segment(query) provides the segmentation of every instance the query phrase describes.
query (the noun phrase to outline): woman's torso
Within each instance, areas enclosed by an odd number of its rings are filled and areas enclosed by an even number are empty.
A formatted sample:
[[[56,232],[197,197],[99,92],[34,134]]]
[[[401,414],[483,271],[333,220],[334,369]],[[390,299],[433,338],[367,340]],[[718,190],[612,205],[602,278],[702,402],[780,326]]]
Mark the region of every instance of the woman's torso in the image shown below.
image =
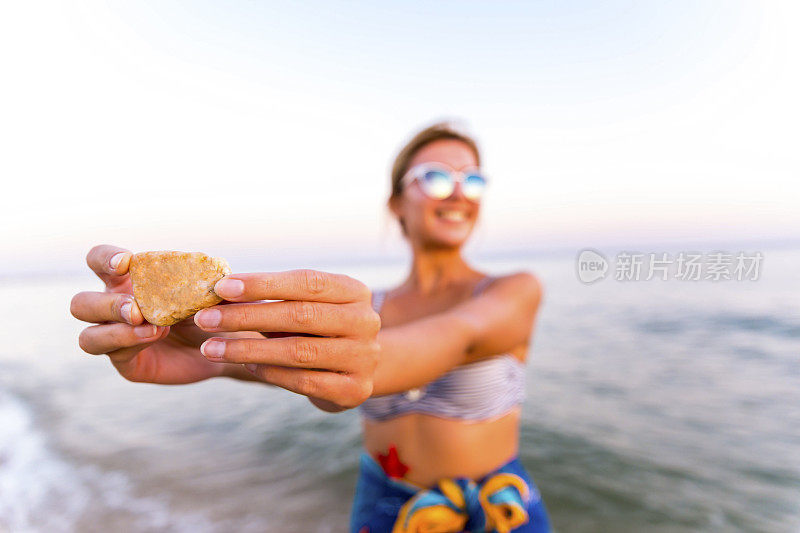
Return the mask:
[[[374,457],[386,455],[391,445],[396,447],[399,460],[409,468],[404,479],[418,485],[430,486],[443,477],[461,477],[480,478],[518,454],[519,405],[509,405],[498,413],[492,413],[492,404],[503,403],[499,397],[490,402],[474,395],[483,394],[494,396],[500,394],[499,383],[491,383],[493,375],[497,380],[505,373],[519,374],[512,367],[521,365],[527,351],[527,345],[520,345],[504,354],[466,364],[429,385],[434,393],[453,384],[479,377],[483,373],[488,379],[484,391],[474,383],[465,393],[474,397],[426,398],[429,412],[418,412],[408,407],[409,401],[401,397],[394,404],[398,406],[400,414],[387,419],[364,418],[364,447]],[[472,296],[491,280],[484,278],[461,290],[434,300],[425,300],[406,295],[392,305],[379,309],[384,326],[397,325],[442,311]],[[376,399],[377,407],[388,412],[389,403]],[[427,391],[424,386],[420,392],[412,391],[411,401],[415,400]],[[462,417],[457,411],[462,405],[465,410]],[[514,379],[523,377],[515,374]]]

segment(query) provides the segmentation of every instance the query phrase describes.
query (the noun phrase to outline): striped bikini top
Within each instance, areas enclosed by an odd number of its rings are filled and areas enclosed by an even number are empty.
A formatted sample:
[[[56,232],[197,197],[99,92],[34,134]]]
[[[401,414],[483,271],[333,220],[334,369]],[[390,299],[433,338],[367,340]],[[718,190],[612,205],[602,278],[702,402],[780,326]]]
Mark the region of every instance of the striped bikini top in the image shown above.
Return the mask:
[[[392,419],[405,414],[416,413],[461,420],[484,421],[502,416],[521,403],[525,395],[524,382],[525,378],[524,363],[510,353],[505,353],[457,366],[423,387],[404,392],[368,398],[360,407],[361,413],[367,419],[381,421]],[[379,313],[386,295],[384,290],[373,292],[372,306]],[[488,275],[478,283],[473,294],[477,294],[494,279]]]

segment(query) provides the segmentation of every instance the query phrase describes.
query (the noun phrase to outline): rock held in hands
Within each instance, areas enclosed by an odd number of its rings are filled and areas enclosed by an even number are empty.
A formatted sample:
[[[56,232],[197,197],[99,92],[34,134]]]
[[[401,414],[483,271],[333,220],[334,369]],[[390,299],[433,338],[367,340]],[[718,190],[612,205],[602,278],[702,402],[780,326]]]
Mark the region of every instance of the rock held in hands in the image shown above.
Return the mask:
[[[223,300],[212,290],[218,280],[232,272],[225,259],[211,257],[203,253],[192,252],[160,251],[137,253],[132,256],[129,270],[135,299],[145,319],[150,323],[160,326],[169,326],[191,316],[200,310],[215,305]]]

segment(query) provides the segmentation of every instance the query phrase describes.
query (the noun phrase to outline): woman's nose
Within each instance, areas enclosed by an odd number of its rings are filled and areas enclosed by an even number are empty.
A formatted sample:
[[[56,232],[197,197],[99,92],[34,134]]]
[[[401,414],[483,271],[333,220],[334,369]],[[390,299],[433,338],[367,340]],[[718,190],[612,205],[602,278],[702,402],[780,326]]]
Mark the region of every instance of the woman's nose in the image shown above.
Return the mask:
[[[464,195],[461,182],[456,182],[453,192],[447,199],[454,199],[459,200],[466,199],[465,195]]]

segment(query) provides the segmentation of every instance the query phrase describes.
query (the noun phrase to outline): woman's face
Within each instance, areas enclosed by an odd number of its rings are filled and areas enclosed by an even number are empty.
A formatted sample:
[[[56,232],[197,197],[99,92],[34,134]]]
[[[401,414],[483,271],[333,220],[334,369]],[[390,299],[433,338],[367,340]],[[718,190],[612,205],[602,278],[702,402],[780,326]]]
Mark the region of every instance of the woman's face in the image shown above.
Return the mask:
[[[427,197],[416,180],[403,188],[402,194],[391,202],[391,209],[405,224],[407,238],[425,247],[460,247],[467,239],[471,233],[478,217],[480,205],[465,198],[459,183],[451,196],[442,200]],[[474,152],[461,141],[448,139],[435,141],[426,145],[417,152],[410,163],[409,168],[425,163],[439,163],[458,171],[477,166],[477,162]]]

